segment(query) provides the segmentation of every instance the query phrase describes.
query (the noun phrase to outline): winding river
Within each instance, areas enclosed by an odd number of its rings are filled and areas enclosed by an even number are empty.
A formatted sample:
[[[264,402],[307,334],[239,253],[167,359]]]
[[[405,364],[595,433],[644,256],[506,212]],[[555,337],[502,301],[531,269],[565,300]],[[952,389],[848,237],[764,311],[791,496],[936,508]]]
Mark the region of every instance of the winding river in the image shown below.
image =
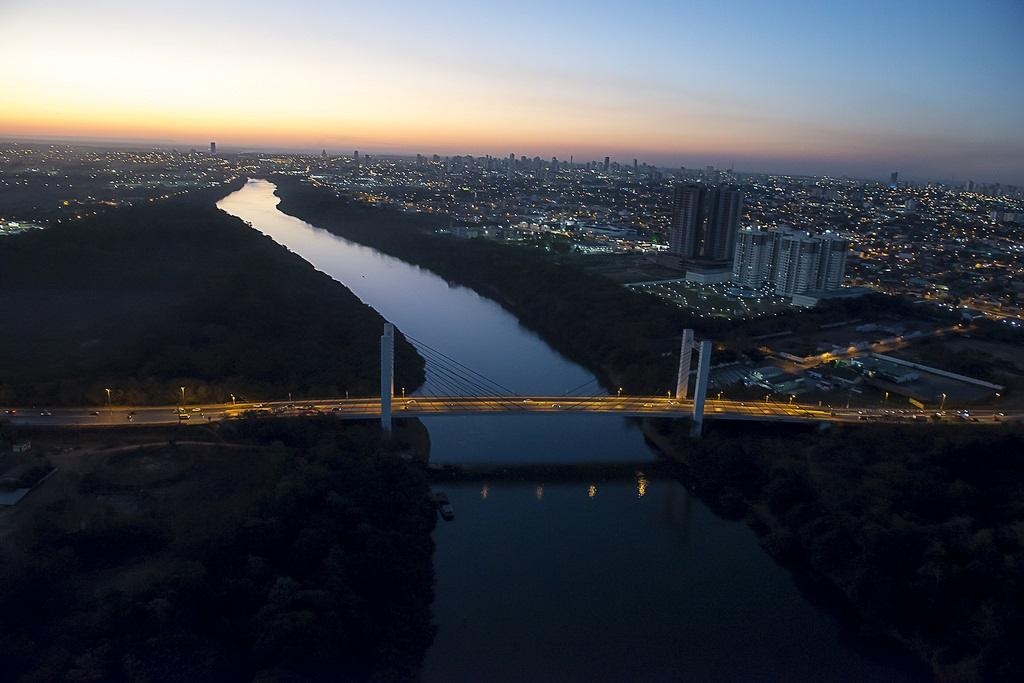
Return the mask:
[[[423,668],[426,681],[529,680],[874,681],[918,681],[921,675],[902,658],[865,652],[845,635],[837,618],[805,597],[787,571],[777,566],[760,548],[753,533],[743,523],[720,519],[675,480],[648,480],[639,469],[654,458],[636,424],[613,416],[524,415],[426,418],[434,462],[498,464],[508,462],[591,463],[622,461],[639,463],[634,479],[609,483],[588,481],[555,482],[477,481],[444,486],[457,515],[451,523],[440,522],[434,534],[437,584],[433,611],[439,631]],[[253,179],[217,204],[339,281],[404,332],[519,393],[560,395],[594,379],[587,371],[561,357],[499,305],[424,270],[349,241],[278,211],[272,183]]]

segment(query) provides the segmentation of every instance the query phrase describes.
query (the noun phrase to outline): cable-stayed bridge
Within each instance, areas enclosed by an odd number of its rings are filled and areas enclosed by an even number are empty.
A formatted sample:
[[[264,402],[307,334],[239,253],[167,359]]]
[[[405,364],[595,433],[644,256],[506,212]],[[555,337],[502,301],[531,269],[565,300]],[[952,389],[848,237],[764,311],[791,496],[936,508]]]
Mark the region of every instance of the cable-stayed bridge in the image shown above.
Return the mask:
[[[118,406],[70,408],[9,408],[0,417],[22,425],[63,427],[149,425],[208,422],[247,416],[330,414],[342,419],[380,419],[383,430],[390,431],[394,419],[454,415],[605,414],[636,417],[691,418],[693,434],[699,436],[705,419],[814,423],[876,421],[897,422],[921,419],[969,420],[956,415],[925,415],[883,408],[826,408],[789,402],[707,399],[712,341],[695,342],[692,330],[683,330],[675,394],[658,396],[607,395],[594,378],[560,395],[521,395],[409,335],[405,335],[426,361],[426,383],[413,395],[396,394],[394,383],[394,327],[387,323],[380,345],[380,396],[355,398],[209,404],[184,406]],[[991,409],[972,411],[970,421],[993,423],[1024,418],[1019,412],[1004,414]],[[692,394],[689,387],[693,352],[698,354],[696,377]]]

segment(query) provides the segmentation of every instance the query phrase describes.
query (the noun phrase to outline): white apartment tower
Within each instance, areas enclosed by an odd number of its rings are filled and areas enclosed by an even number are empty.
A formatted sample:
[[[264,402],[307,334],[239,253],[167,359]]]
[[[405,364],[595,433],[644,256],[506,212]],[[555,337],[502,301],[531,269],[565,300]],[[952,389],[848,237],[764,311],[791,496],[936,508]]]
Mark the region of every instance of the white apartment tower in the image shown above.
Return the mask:
[[[738,233],[733,268],[733,282],[745,288],[758,289],[769,287],[776,293],[782,295],[804,294],[810,292],[835,290],[841,288],[850,241],[830,232],[816,236],[784,225],[775,229],[766,231],[755,228],[745,228]]]

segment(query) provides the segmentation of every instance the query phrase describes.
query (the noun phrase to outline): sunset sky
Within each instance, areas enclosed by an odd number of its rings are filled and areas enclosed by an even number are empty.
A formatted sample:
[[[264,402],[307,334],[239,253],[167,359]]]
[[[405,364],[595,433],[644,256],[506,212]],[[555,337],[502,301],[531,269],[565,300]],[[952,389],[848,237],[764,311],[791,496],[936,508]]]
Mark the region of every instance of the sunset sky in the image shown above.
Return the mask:
[[[746,170],[886,176],[894,169],[906,177],[1024,182],[1024,2],[1017,0],[842,2],[533,1],[492,3],[455,0],[424,2],[205,1],[148,2],[120,0],[0,0],[0,34],[5,66],[0,72],[0,137],[58,136],[147,140],[196,146],[215,140],[221,148],[299,148],[378,153],[509,154],[650,161],[667,165],[715,165]]]

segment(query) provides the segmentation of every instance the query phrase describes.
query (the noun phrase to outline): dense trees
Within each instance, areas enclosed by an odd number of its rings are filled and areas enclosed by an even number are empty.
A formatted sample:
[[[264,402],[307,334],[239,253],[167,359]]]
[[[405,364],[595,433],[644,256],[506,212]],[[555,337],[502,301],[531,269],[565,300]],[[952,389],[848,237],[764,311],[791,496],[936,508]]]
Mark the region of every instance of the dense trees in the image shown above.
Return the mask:
[[[186,386],[186,400],[223,402],[232,393],[254,399],[309,395],[373,395],[377,386],[377,343],[384,320],[346,289],[277,244],[213,207],[215,200],[235,186],[199,191],[157,204],[109,211],[98,217],[0,240],[0,305],[4,318],[0,331],[0,404],[97,404],[106,401],[104,388],[112,387],[114,403],[173,403],[180,395],[178,386]],[[401,335],[396,348],[398,383],[409,388],[423,383],[423,361]]]
[[[693,482],[704,497],[725,511],[747,515],[769,552],[810,576],[838,588],[867,623],[885,633],[892,633],[929,662],[937,676],[945,680],[1022,680],[1024,660],[1017,646],[1024,641],[1024,501],[1024,431],[1012,428],[958,428],[950,426],[858,426],[800,435],[790,429],[748,428],[715,429],[702,441],[691,443],[665,422],[660,428],[686,456]]]
[[[85,495],[51,505],[15,538],[0,562],[0,643],[6,680],[158,680],[162,681],[301,680],[406,680],[413,677],[433,636],[430,611],[433,589],[431,532],[436,518],[424,471],[405,462],[394,448],[381,443],[376,425],[342,424],[325,419],[232,424],[226,427],[230,439],[275,444],[250,450],[170,449],[159,454],[111,460],[83,480]],[[135,470],[179,460],[173,473],[138,490]]]

